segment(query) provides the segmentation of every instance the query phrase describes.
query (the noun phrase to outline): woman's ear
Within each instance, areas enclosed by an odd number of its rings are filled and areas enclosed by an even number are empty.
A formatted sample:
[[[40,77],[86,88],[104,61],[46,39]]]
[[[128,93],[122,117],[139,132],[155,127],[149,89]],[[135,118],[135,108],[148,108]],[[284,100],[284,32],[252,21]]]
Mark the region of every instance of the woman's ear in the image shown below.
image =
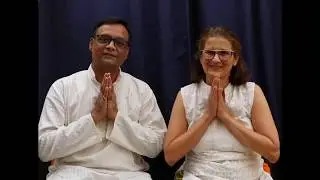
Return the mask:
[[[236,56],[234,61],[233,66],[236,66],[239,60],[239,56]]]
[[[200,56],[199,52],[196,52],[194,55],[194,59],[196,60],[200,60]]]

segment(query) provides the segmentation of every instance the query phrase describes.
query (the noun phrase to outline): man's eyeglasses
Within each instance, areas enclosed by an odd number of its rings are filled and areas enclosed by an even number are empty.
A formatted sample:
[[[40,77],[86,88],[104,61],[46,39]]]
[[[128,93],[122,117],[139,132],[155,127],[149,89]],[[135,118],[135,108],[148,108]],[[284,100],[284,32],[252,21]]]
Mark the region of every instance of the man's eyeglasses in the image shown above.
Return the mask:
[[[129,42],[122,38],[118,37],[114,38],[111,36],[104,34],[102,35],[95,35],[95,40],[96,38],[97,42],[103,45],[109,45],[110,42],[113,41],[116,47],[119,48],[125,48],[129,46]]]
[[[230,50],[203,50],[199,51],[203,54],[204,54],[205,58],[209,59],[213,59],[215,56],[217,54],[220,60],[225,61],[229,60],[231,57],[235,52]]]

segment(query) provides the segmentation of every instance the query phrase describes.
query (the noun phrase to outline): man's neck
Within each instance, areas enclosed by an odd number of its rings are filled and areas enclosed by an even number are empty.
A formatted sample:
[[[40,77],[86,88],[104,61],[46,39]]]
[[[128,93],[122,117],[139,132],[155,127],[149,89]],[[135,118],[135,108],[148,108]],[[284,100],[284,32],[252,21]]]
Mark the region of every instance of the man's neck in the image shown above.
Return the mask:
[[[93,70],[94,71],[96,80],[100,83],[102,82],[102,79],[105,73],[110,73],[111,75],[112,82],[115,82],[119,75],[120,71],[120,67],[103,67],[99,68],[94,66],[92,66]]]

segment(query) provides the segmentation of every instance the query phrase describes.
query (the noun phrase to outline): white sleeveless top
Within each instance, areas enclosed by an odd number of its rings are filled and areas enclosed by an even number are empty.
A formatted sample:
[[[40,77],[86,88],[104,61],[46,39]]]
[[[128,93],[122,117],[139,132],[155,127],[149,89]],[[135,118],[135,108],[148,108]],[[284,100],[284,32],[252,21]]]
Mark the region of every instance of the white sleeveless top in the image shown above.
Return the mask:
[[[229,131],[220,120],[217,119],[212,122],[195,148],[190,151],[186,156],[186,160],[183,166],[184,172],[184,179],[221,180],[259,180],[263,179],[272,180],[272,177],[263,171],[263,160],[260,155],[240,143]],[[251,111],[253,100],[255,83],[251,82],[247,82],[246,84],[239,86],[234,86],[229,83],[224,90],[226,104],[238,119],[241,120],[246,127],[253,129],[251,121]],[[181,92],[189,128],[197,121],[201,118],[206,109],[209,93],[210,95],[211,86],[207,85],[203,80],[199,83],[194,83],[181,88]]]

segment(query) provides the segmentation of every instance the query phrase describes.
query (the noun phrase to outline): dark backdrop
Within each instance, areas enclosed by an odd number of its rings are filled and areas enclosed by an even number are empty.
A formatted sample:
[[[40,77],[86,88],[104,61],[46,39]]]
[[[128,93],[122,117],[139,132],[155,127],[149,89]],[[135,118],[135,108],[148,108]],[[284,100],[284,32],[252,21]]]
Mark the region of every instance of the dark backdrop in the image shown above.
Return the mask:
[[[43,0],[39,2],[39,104],[38,108],[39,116],[47,92],[51,84],[57,79],[83,69],[87,69],[91,61],[88,48],[89,38],[93,25],[98,21],[108,16],[120,16],[129,22],[133,38],[132,46],[129,58],[123,66],[123,70],[128,72],[148,83],[156,94],[160,108],[167,122],[170,116],[170,112],[176,95],[180,88],[190,82],[189,65],[195,51],[195,44],[201,29],[209,25],[226,25],[239,35],[243,46],[243,54],[248,66],[252,73],[252,79],[262,87],[268,100],[282,140],[281,126],[282,118],[282,103],[281,99],[282,77],[282,52],[281,1],[259,0],[222,0],[155,0],[151,1],[143,0]],[[170,168],[165,164],[162,152],[157,158],[150,160],[153,179],[170,179],[177,167],[183,161],[181,160],[176,167]],[[280,179],[280,171],[281,157],[279,162],[272,166],[272,174],[275,179]],[[48,164],[39,161],[39,179],[44,179]]]

